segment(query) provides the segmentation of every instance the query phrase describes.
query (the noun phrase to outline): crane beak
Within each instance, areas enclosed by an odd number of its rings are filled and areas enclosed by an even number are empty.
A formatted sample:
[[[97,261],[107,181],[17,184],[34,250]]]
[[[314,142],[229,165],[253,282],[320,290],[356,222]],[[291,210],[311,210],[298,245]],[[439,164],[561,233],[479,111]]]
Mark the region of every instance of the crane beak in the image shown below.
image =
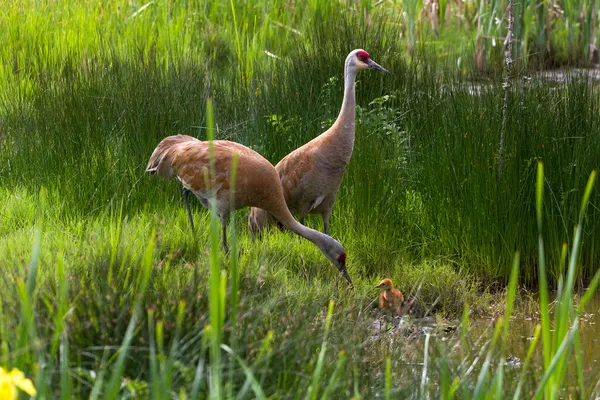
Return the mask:
[[[388,74],[392,74],[390,72],[381,66],[371,59],[370,58],[367,62],[367,66],[368,65],[370,69],[374,69]]]
[[[340,271],[349,284],[351,288],[355,289],[352,281],[348,273],[346,266],[345,265],[341,267]]]

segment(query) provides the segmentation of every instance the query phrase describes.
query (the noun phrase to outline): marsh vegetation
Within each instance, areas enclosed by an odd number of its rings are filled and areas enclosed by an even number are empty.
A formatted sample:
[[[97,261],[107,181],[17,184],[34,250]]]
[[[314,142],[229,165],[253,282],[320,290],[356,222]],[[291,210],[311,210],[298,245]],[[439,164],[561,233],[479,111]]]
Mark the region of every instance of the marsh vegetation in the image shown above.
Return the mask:
[[[600,115],[597,83],[584,72],[549,83],[536,72],[550,65],[590,66],[594,59],[596,1],[524,1],[516,4],[515,74],[510,87],[502,179],[498,179],[498,144],[504,94],[501,80],[506,1],[440,1],[437,26],[420,1],[348,2],[314,1],[59,2],[9,1],[0,11],[0,223],[0,366],[19,368],[34,380],[40,398],[73,397],[111,398],[224,397],[256,398],[417,397],[440,394],[449,398],[540,394],[549,397],[598,393],[598,358],[580,356],[595,343],[579,337],[579,327],[593,319],[600,261],[600,192],[592,186],[600,161]],[[349,50],[361,47],[393,74],[361,73],[357,81],[357,141],[331,219],[331,235],[344,244],[356,290],[334,284],[337,272],[314,246],[277,229],[253,244],[246,228],[247,209],[236,213],[230,234],[242,255],[228,258],[217,249],[211,214],[195,203],[196,235],[192,235],[178,185],[143,174],[152,149],[166,136],[184,133],[205,140],[211,128],[215,137],[248,145],[274,163],[325,130],[337,116],[343,93],[343,61]],[[371,307],[381,278],[390,276],[407,297],[417,296],[412,315],[401,322],[383,317]],[[421,316],[435,317],[440,331],[447,324],[458,328],[445,340],[431,340],[432,333],[418,328]],[[513,322],[527,332],[527,346],[512,345],[508,328]],[[481,316],[494,319],[489,331],[468,328]],[[518,368],[506,369],[509,352],[524,362]],[[208,124],[207,101],[212,99],[214,124]],[[533,318],[531,326],[514,321],[513,304],[518,318]],[[321,218],[310,218],[307,225],[322,230]],[[485,65],[476,61],[484,48]]]

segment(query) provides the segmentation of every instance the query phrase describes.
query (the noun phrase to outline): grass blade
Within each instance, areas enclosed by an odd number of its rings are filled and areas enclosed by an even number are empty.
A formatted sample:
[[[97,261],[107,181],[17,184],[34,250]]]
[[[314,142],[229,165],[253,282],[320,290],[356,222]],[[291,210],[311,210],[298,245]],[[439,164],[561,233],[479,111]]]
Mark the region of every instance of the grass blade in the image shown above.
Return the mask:
[[[317,397],[320,380],[322,376],[324,364],[325,356],[327,348],[327,340],[331,324],[333,312],[333,307],[334,303],[333,300],[330,300],[327,313],[325,324],[325,330],[323,340],[315,368],[313,374],[311,383],[308,389],[307,396],[305,397],[312,399],[316,399]]]
[[[150,374],[151,388],[152,398],[157,399],[161,398],[165,393],[161,391],[161,386],[159,381],[159,377],[157,360],[156,353],[155,330],[154,312],[153,308],[148,310],[149,354]]]
[[[210,204],[210,284],[209,311],[211,327],[211,353],[210,364],[211,368],[210,383],[210,395],[211,399],[219,399],[222,397],[221,358],[220,350],[222,342],[222,325],[223,317],[222,313],[223,307],[221,301],[224,295],[221,290],[222,284],[219,256],[219,239],[218,226],[217,203],[214,197],[209,200]],[[206,114],[208,134],[210,158],[210,176],[215,177],[215,163],[214,148],[212,141],[214,138],[214,125],[212,99],[208,98],[206,105]],[[212,188],[212,184],[208,176],[204,176],[208,187]],[[211,190],[214,196],[215,192]]]
[[[563,340],[551,361],[549,368],[547,368],[534,394],[533,399],[539,398],[543,390],[548,390],[547,384],[550,380],[553,374],[555,369],[561,360],[565,357],[573,343],[574,336],[578,331],[578,323],[579,319],[576,318],[570,330],[568,335]]]
[[[477,382],[474,390],[473,397],[475,399],[479,399],[484,397],[484,391],[485,385],[487,381],[488,370],[490,369],[491,361],[495,345],[502,331],[503,319],[499,318],[496,325],[490,346],[487,353],[486,358],[479,373]]]
[[[338,359],[335,366],[334,370],[331,376],[328,384],[323,394],[322,399],[324,400],[332,397],[332,395],[344,368],[346,359],[345,352],[341,351],[338,356]],[[338,398],[335,395],[334,398]]]
[[[540,290],[539,296],[543,352],[545,370],[549,369],[552,355],[551,344],[548,298],[548,288],[547,284],[544,247],[543,234],[543,200],[544,178],[543,166],[542,162],[538,162],[537,173],[536,196],[536,212],[538,228],[538,271]],[[549,381],[547,396],[549,396],[550,390],[553,384],[551,377]]]
[[[60,355],[60,385],[61,399],[71,399],[71,391],[72,387],[69,366],[69,347],[68,338],[66,333],[67,332],[63,330],[61,334]]]
[[[429,353],[429,345],[430,335],[431,334],[427,333],[425,338],[424,351],[424,357],[423,368],[421,378],[421,396],[425,397],[429,397],[426,394],[427,383],[428,381],[427,375],[427,371],[429,359],[428,355]]]
[[[247,378],[251,381],[251,386],[257,399],[267,399],[260,385],[256,379],[254,375],[246,363],[236,354],[235,354],[231,348],[222,343],[221,348],[234,357],[244,372]]]
[[[588,303],[596,294],[597,289],[600,282],[600,268],[595,274],[591,281],[580,302],[577,309],[577,316],[584,312],[585,307]]]
[[[386,357],[386,362],[385,383],[385,400],[390,400],[391,398],[392,381],[391,374],[391,361],[390,356]]]
[[[537,324],[534,334],[529,347],[526,358],[523,364],[522,371],[519,377],[519,380],[512,400],[519,400],[520,395],[525,378],[528,372],[528,368],[530,363],[541,332],[541,325]]]
[[[102,397],[110,400],[118,398],[118,393],[120,389],[126,356],[130,346],[137,320],[137,316],[139,311],[139,307],[136,307],[130,320],[122,343],[119,349],[119,354],[116,363],[111,369],[113,370],[105,391]]]
[[[152,231],[142,258],[141,267],[141,274],[140,283],[138,287],[138,297],[135,303],[133,313],[128,325],[123,341],[119,349],[119,353],[116,361],[112,369],[112,373],[103,396],[103,398],[110,399],[117,399],[120,388],[125,365],[125,361],[133,336],[141,306],[141,299],[146,289],[152,267],[155,242],[155,230]]]

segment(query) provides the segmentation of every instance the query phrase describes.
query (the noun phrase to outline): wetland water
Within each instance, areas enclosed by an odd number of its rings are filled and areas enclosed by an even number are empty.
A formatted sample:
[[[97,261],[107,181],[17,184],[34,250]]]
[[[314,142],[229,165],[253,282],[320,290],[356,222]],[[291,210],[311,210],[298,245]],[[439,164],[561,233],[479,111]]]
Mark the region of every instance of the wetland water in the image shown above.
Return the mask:
[[[585,313],[580,316],[579,335],[584,374],[584,382],[587,390],[591,389],[587,386],[600,380],[600,293],[596,293],[586,307]],[[507,342],[507,366],[512,370],[517,380],[535,331],[536,325],[541,323],[539,315],[536,311],[534,315],[529,316],[523,315],[517,315],[511,318]],[[493,333],[494,321],[472,319],[469,334],[472,338],[484,337],[489,339]],[[543,346],[540,338],[536,346],[535,354],[530,365],[532,378],[531,383],[528,387],[533,387],[534,378],[539,379],[543,374]],[[569,367],[567,373],[567,383],[571,386],[577,386],[576,378],[575,359],[572,355],[569,359]],[[550,303],[551,314],[556,303]],[[551,318],[551,330],[554,331],[553,322]],[[556,297],[551,295],[551,299]]]
[[[584,364],[597,364],[600,359],[600,293],[597,293],[590,301],[586,307],[586,311],[580,318],[580,333],[581,349],[584,359]],[[509,336],[509,352],[515,356],[521,358],[525,357],[530,341],[535,329],[536,325],[540,323],[539,316],[536,311],[536,315],[528,317],[523,315],[518,315],[511,318]],[[484,330],[485,323],[476,320],[472,322],[472,329],[475,334]],[[550,305],[552,311],[556,302]]]
[[[438,321],[433,317],[397,320],[397,328],[392,329],[380,319],[374,321],[374,331],[397,333],[407,338],[408,344],[404,350],[404,360],[414,373],[419,374],[423,364],[425,337],[429,333],[429,358],[435,362],[436,358],[445,357],[458,369],[458,365],[465,360],[465,354],[469,354],[465,366],[475,362],[481,364],[487,353],[497,318],[471,318],[466,338],[470,349],[466,352],[461,348],[460,335],[460,321]],[[599,381],[600,377],[600,293],[596,293],[587,306],[585,312],[580,318],[579,335],[584,374],[584,384],[589,392],[589,385]],[[507,382],[511,381],[516,385],[522,370],[537,324],[541,323],[538,312],[533,310],[530,316],[521,311],[512,317],[506,343],[506,361],[505,366]],[[534,390],[543,373],[543,347],[540,335],[529,370],[525,387],[529,390]],[[577,387],[576,377],[575,358],[570,355],[566,381],[569,386]],[[550,303],[551,314],[556,303]],[[479,368],[475,368],[474,373],[478,373]],[[553,321],[551,321],[551,330],[553,331]],[[556,297],[552,294],[550,300]]]

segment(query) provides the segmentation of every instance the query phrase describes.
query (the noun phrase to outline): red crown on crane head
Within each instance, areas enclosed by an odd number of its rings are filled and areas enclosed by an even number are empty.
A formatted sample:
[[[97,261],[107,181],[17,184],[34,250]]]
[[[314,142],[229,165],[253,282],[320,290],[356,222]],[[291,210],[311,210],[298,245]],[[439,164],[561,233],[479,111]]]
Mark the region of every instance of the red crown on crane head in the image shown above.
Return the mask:
[[[365,62],[370,58],[369,54],[366,51],[362,50],[360,52],[359,50],[356,54],[357,57],[360,61]]]

